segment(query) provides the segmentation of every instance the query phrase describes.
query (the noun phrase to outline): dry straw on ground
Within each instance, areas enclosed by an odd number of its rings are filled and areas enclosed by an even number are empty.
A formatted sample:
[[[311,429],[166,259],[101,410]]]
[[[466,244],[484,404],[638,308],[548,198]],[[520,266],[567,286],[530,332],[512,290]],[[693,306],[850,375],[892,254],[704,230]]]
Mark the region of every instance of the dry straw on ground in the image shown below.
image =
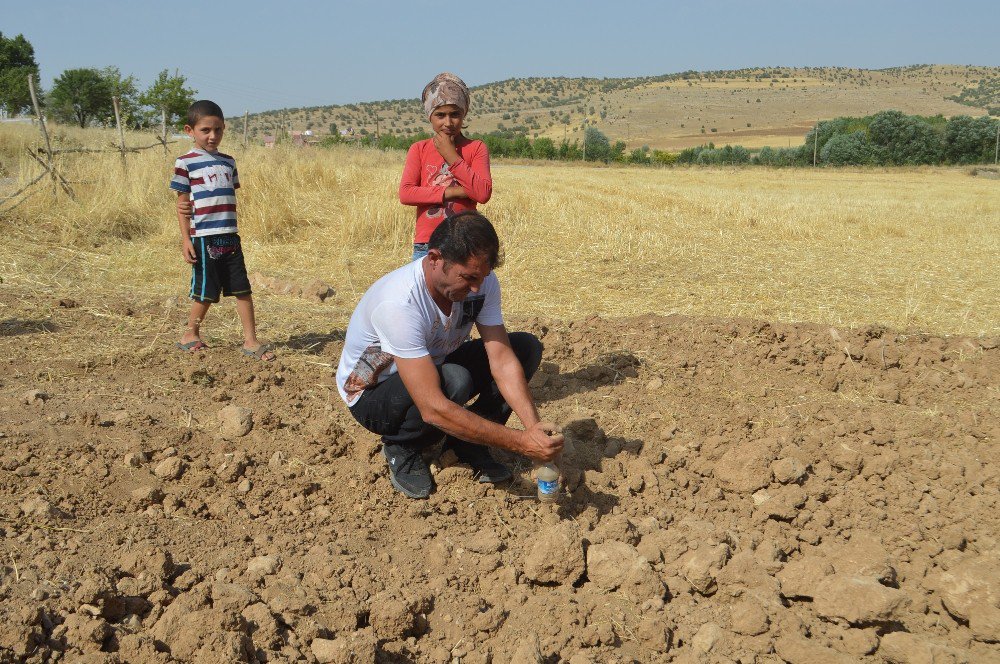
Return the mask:
[[[494,164],[495,195],[482,210],[498,225],[508,258],[500,273],[508,313],[574,320],[595,313],[616,318],[647,313],[820,322],[843,327],[870,324],[947,334],[996,335],[1000,329],[1000,293],[995,267],[1000,263],[1000,199],[996,182],[975,178],[962,169],[871,170],[590,168],[575,164]],[[259,317],[270,340],[343,328],[359,296],[376,278],[407,260],[414,214],[399,203],[396,194],[403,153],[351,149],[240,148],[234,136],[225,146],[238,160],[243,187],[239,193],[240,225],[251,270],[300,282],[320,279],[335,286],[338,295],[324,306],[262,292],[258,298]],[[125,175],[116,153],[63,158],[62,167],[71,179],[91,183],[77,186],[78,202],[39,194],[7,216],[0,251],[1,288],[35,298],[74,297],[114,317],[124,304],[185,295],[188,271],[179,256],[173,194],[167,188],[173,162],[159,149],[132,156]],[[6,148],[2,157],[7,170],[25,183],[34,172],[28,159]],[[239,336],[230,306],[211,325],[216,334]],[[108,145],[107,136],[63,131],[62,142]],[[4,128],[3,144],[31,144],[30,127]]]

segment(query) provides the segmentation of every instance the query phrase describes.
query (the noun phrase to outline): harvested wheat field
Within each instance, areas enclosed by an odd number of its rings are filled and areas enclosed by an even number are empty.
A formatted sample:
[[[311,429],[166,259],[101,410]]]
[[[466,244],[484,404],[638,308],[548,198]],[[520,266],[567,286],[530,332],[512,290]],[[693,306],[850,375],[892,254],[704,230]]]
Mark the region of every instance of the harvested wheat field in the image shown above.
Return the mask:
[[[514,482],[490,487],[447,458],[435,461],[437,491],[426,501],[409,501],[391,488],[377,438],[356,425],[337,395],[332,376],[347,319],[368,284],[405,260],[412,216],[394,199],[402,153],[240,151],[240,217],[263,338],[277,343],[278,360],[267,366],[238,357],[239,326],[231,303],[212,310],[205,328],[211,350],[194,356],[171,349],[186,316],[187,271],[179,260],[167,181],[172,162],[161,153],[132,156],[126,177],[115,154],[62,164],[79,202],[41,192],[4,216],[0,245],[0,662],[791,662],[986,662],[1000,659],[1000,505],[998,499],[1000,200],[995,183],[958,170],[659,170],[496,164],[494,200],[482,209],[499,227],[508,258],[501,270],[509,328],[534,331],[546,345],[542,369],[531,382],[543,417],[563,425],[568,441],[563,463],[565,494],[557,506],[538,504],[527,462],[507,457],[517,469]],[[27,182],[35,172],[14,154],[5,161],[16,182]]]

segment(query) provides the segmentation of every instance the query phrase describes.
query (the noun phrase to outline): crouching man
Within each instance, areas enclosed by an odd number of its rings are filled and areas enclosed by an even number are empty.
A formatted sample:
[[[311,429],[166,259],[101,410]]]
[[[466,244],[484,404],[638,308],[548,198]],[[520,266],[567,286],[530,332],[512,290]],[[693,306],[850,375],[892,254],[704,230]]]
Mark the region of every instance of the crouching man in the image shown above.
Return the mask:
[[[426,498],[434,486],[421,450],[445,438],[446,449],[452,449],[460,461],[471,466],[481,482],[498,483],[512,478],[511,470],[491,456],[489,446],[507,450],[541,462],[552,460],[562,451],[563,439],[551,424],[541,423],[527,383],[540,364],[543,344],[531,333],[507,333],[501,315],[501,288],[493,269],[499,266],[499,239],[491,223],[478,212],[463,212],[442,222],[430,237],[427,256],[386,274],[368,289],[351,316],[336,376],[339,391],[355,419],[368,430],[381,436],[393,487],[411,498]],[[526,428],[523,432],[505,426],[513,409]],[[481,339],[467,340],[474,322]],[[475,396],[474,404],[464,407]]]

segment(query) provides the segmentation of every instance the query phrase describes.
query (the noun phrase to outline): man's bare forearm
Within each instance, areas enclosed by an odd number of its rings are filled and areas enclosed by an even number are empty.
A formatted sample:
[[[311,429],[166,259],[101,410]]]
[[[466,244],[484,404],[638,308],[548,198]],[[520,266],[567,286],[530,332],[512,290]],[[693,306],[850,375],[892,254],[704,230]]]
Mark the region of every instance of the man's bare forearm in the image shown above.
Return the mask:
[[[491,373],[504,399],[518,417],[525,427],[529,428],[538,423],[540,419],[523,370],[515,355],[512,362],[508,361]]]
[[[499,448],[520,453],[524,447],[523,442],[524,432],[507,427],[485,419],[446,399],[430,413],[421,413],[426,423],[438,428],[448,434],[465,441]]]

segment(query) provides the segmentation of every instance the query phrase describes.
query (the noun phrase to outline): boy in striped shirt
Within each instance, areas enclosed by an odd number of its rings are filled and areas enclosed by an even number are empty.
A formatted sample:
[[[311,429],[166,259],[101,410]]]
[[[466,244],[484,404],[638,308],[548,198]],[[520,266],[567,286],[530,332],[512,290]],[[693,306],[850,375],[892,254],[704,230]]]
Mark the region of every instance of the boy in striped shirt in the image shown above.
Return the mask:
[[[252,295],[237,227],[235,190],[240,187],[235,159],[218,151],[226,127],[221,108],[210,100],[200,100],[190,106],[184,131],[194,140],[194,149],[176,160],[170,187],[178,194],[178,219],[181,236],[181,251],[185,261],[192,265],[191,292],[192,305],[186,332],[176,346],[182,350],[195,351],[207,348],[200,336],[200,327],[212,303],[218,302],[221,295],[234,296],[244,333],[243,354],[267,361],[275,358],[271,349],[257,340]]]

